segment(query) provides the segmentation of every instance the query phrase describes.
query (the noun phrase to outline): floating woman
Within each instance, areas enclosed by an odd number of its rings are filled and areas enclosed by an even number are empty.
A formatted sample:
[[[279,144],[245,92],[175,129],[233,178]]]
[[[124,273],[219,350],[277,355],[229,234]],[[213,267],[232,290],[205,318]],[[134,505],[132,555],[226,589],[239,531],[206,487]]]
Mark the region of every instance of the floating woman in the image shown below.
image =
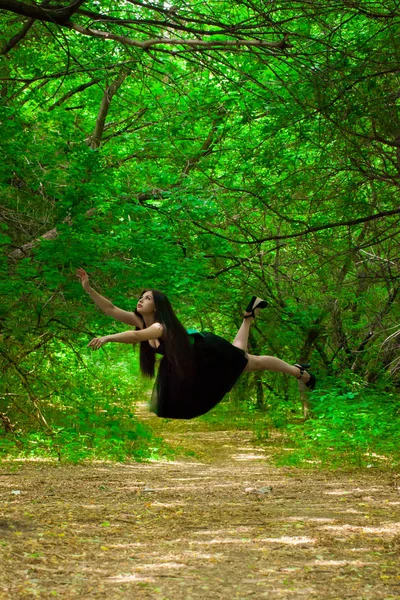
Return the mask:
[[[159,417],[179,419],[191,419],[208,412],[229,392],[242,373],[256,371],[267,371],[284,373],[301,380],[310,389],[314,389],[317,378],[306,370],[307,365],[297,364],[291,365],[278,358],[270,356],[259,356],[248,354],[247,348],[250,325],[261,309],[267,306],[266,302],[254,296],[245,310],[242,324],[232,344],[223,338],[208,332],[188,332],[178,320],[168,299],[162,292],[152,289],[141,292],[135,312],[126,311],[114,306],[112,302],[99,294],[90,286],[88,274],[80,267],[76,272],[83,288],[98,307],[107,315],[137,329],[92,339],[88,345],[95,351],[107,343],[114,342],[129,344],[140,344],[140,369],[145,376],[154,377],[156,353],[162,355],[152,396],[151,411],[156,413]]]

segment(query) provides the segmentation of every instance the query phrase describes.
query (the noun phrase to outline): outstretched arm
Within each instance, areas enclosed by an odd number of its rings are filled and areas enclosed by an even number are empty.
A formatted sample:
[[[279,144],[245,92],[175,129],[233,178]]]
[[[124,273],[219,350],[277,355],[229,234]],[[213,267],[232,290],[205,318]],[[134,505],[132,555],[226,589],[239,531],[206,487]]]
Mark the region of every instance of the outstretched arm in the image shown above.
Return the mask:
[[[79,267],[76,272],[78,278],[79,278],[83,288],[99,308],[107,315],[123,323],[141,328],[143,328],[143,322],[134,312],[126,311],[114,306],[112,302],[106,298],[102,296],[91,287],[89,281],[89,277],[85,270]]]
[[[105,343],[112,342],[116,342],[129,344],[133,344],[156,339],[162,337],[164,330],[163,326],[159,323],[155,323],[147,328],[140,331],[128,331],[92,339],[89,343],[88,346],[93,348],[93,350],[97,350],[102,347]]]

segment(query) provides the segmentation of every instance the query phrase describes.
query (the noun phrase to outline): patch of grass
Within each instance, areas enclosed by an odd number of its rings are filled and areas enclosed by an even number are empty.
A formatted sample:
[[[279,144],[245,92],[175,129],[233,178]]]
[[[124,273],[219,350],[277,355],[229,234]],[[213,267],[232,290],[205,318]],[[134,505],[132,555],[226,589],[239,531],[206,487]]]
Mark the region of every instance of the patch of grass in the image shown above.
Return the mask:
[[[309,468],[327,467],[332,468],[369,468],[392,469],[400,466],[400,412],[395,393],[375,387],[370,387],[355,377],[353,373],[349,373],[339,382],[334,378],[326,379],[320,387],[310,395],[312,418],[304,422],[300,419],[292,418],[281,407],[268,413],[267,423],[274,424],[279,423],[283,436],[281,446],[276,448],[275,457],[278,464]],[[262,443],[262,437],[256,429],[256,435]]]
[[[0,439],[0,458],[48,458],[68,462],[77,463],[87,460],[107,460],[118,461],[133,460],[138,461],[169,457],[173,457],[173,451],[148,425],[141,423],[130,409],[114,404],[107,406],[103,403],[101,409],[91,412],[83,408],[73,413],[64,415],[63,425],[58,418],[56,423],[46,429],[36,430],[26,432],[20,431]]]

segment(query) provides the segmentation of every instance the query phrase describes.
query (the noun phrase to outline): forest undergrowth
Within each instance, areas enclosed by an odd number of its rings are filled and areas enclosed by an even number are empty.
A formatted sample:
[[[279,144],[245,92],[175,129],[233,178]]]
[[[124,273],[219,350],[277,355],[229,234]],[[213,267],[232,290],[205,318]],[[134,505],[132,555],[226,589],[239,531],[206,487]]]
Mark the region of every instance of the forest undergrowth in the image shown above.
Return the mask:
[[[226,402],[218,406],[214,411],[200,418],[212,427],[226,428],[227,424],[231,426],[252,431],[256,443],[268,448],[277,465],[294,466],[307,469],[325,468],[334,469],[345,467],[351,469],[376,468],[380,470],[396,470],[400,463],[400,410],[396,401],[397,395],[396,391],[368,385],[349,371],[338,380],[333,377],[327,377],[321,381],[319,388],[309,395],[310,417],[305,420],[298,396],[284,397],[270,394],[262,408],[257,408],[253,398],[243,402],[232,411],[232,405]]]
[[[400,462],[400,415],[396,401],[396,392],[369,386],[350,373],[338,380],[332,377],[322,380],[318,389],[309,394],[310,418],[304,418],[298,395],[267,395],[262,407],[258,407],[255,399],[250,395],[245,398],[228,397],[209,413],[193,421],[179,420],[174,427],[178,430],[234,430],[251,432],[253,442],[267,450],[275,464],[306,469],[374,469],[396,471]],[[110,374],[109,385],[94,394],[96,383],[81,385],[79,389],[86,392],[82,397],[76,396],[74,406],[71,397],[70,413],[62,406],[58,412],[53,405],[52,427],[38,429],[36,423],[32,430],[10,431],[0,439],[0,458],[40,458],[64,462],[81,463],[89,460],[126,461],[144,461],[158,459],[173,460],[181,452],[193,456],[193,450],[173,447],[164,439],[163,430],[170,420],[146,418],[146,401],[150,394],[150,385],[146,381],[136,384],[137,406],[132,403],[131,387],[124,386],[123,378],[118,388],[118,397]],[[114,369],[122,368],[119,363]]]

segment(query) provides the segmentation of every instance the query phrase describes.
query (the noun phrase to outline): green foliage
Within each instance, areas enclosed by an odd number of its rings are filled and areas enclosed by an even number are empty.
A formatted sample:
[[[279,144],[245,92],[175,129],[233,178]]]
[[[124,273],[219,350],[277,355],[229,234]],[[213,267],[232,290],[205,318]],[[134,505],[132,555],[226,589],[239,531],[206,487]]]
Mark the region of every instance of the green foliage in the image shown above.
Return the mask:
[[[53,426],[50,434],[43,431],[33,432],[2,439],[0,443],[0,456],[7,457],[14,457],[54,459],[76,463],[86,460],[106,460],[119,461],[134,460],[138,461],[168,455],[168,451],[162,440],[155,438],[149,429],[145,427],[132,417],[128,424],[126,416],[105,418],[103,414],[100,418],[92,417],[89,422],[78,413],[77,418],[66,419],[72,423],[64,427]]]
[[[85,355],[86,338],[111,331],[112,324],[88,303],[73,275],[77,265],[88,269],[93,285],[120,307],[132,311],[139,290],[152,286],[166,292],[186,326],[207,329],[232,339],[240,323],[241,310],[253,292],[263,296],[269,304],[250,341],[251,352],[276,355],[290,362],[310,360],[320,380],[329,372],[342,377],[350,368],[365,386],[372,384],[397,392],[400,381],[398,337],[387,339],[400,323],[398,219],[398,204],[399,155],[397,7],[395,2],[348,3],[278,1],[273,3],[212,2],[193,7],[178,0],[170,11],[157,4],[137,4],[87,1],[71,18],[78,28],[60,22],[35,20],[18,43],[7,48],[26,24],[26,18],[6,9],[1,13],[0,43],[6,53],[0,66],[0,152],[1,255],[0,262],[0,410],[22,436],[38,435],[41,441],[30,446],[70,447],[89,456],[102,446],[103,456],[133,451],[127,422],[128,377],[113,371],[121,393],[112,409],[106,404],[116,395],[106,370],[98,371],[98,385],[84,386],[81,378],[93,368]],[[301,408],[284,378],[268,378],[264,398],[258,382],[232,396],[234,404],[250,397],[249,407],[270,406],[272,423],[279,428]],[[390,421],[391,409],[383,393],[364,388],[367,399],[375,398],[379,422]],[[161,40],[169,31],[181,40],[175,45],[158,43],[144,49],[124,41]],[[341,437],[350,448],[363,447],[357,431],[367,428],[359,415],[355,432]],[[97,30],[112,34],[107,40],[78,33],[93,18]],[[319,416],[317,406],[315,423],[334,419],[328,409]],[[183,45],[198,38],[220,46]],[[141,440],[150,447],[145,432],[132,425]],[[115,422],[125,450],[117,450]],[[321,436],[340,429],[335,420]],[[338,404],[348,406],[340,393],[327,391],[339,397]],[[89,425],[89,412],[97,424]],[[245,39],[256,45],[240,45]]]
[[[390,393],[386,390],[378,387],[368,387],[352,372],[342,374],[341,380],[326,378],[323,385],[312,394],[312,418],[304,422],[300,419],[295,420],[286,410],[285,418],[279,423],[283,433],[282,447],[276,458],[278,463],[308,468],[317,468],[321,466],[333,468],[342,468],[346,467],[391,469],[400,465],[400,413],[395,393]],[[282,407],[277,411],[272,409],[267,422],[277,425],[276,415],[282,417]]]
[[[141,460],[169,454],[168,447],[145,425],[137,420],[134,409],[138,400],[146,401],[149,392],[147,383],[138,378],[137,356],[132,356],[132,349],[126,346],[124,355],[117,350],[94,358],[86,352],[86,356],[77,357],[64,343],[53,343],[39,356],[29,356],[29,361],[19,363],[19,369],[35,369],[35,378],[31,385],[27,380],[21,384],[13,373],[9,373],[6,383],[6,389],[14,389],[12,393],[6,393],[6,403],[2,403],[1,408],[8,416],[15,429],[0,439],[0,454],[22,457],[44,457],[75,462],[87,459],[128,460]],[[19,409],[24,393],[28,392],[29,400],[22,415]]]

